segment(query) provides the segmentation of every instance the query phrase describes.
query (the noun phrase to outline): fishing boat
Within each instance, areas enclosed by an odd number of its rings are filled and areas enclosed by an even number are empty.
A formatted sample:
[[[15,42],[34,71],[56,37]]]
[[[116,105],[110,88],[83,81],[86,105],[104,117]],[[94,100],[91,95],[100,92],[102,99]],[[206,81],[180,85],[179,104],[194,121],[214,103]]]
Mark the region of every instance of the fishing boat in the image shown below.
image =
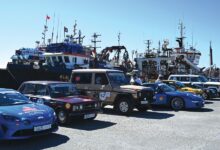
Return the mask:
[[[169,42],[168,40],[164,40],[162,47],[160,41],[159,44],[159,48],[157,49],[150,49],[150,44],[151,44],[150,40],[147,40],[146,45],[147,43],[147,48],[146,52],[142,53],[139,53],[135,52],[132,54],[136,55],[135,61],[136,65],[136,69],[140,71],[142,76],[146,77],[149,79],[156,79],[160,73],[165,78],[166,78],[171,74],[197,74],[201,73],[201,69],[198,66],[201,55],[201,52],[193,47],[187,48],[185,47],[184,42],[185,37],[183,35],[185,27],[184,28],[183,23],[180,23],[179,30],[180,28],[180,36],[176,40],[178,43],[178,47],[172,48],[168,48]]]

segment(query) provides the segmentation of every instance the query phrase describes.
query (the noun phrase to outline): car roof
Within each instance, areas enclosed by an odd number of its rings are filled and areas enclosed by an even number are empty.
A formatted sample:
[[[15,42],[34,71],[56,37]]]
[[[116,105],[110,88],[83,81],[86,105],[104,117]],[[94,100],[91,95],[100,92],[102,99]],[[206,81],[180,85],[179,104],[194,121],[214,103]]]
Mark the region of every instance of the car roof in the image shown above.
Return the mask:
[[[56,81],[27,81],[22,83],[28,84],[26,83],[34,84],[42,84],[46,85],[51,84],[56,84],[63,83],[61,84],[66,83],[70,83],[70,82]],[[72,83],[71,82],[71,84],[72,84]]]
[[[76,73],[81,72],[87,72],[91,73],[92,72],[103,72],[101,73],[106,72],[123,72],[123,71],[112,69],[75,69],[71,72],[78,72]]]
[[[177,75],[179,74],[174,74],[169,76],[170,77],[199,77],[201,75],[197,75],[189,74],[188,75],[184,74],[183,75],[181,74]]]

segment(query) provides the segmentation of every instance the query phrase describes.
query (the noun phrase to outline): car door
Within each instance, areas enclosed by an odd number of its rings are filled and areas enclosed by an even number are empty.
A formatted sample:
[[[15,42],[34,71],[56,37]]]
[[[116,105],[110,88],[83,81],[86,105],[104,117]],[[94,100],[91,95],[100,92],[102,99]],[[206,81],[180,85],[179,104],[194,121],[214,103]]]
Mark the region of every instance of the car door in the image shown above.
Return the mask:
[[[159,86],[157,86],[155,87],[156,95],[156,100],[155,104],[162,105],[166,105],[167,103],[167,97],[166,93],[161,90]]]
[[[93,92],[91,91],[95,90],[97,90],[93,88],[93,86],[92,81],[94,77],[93,78],[93,73],[81,72],[79,73],[77,72],[73,74],[72,77],[71,81],[76,85],[77,91],[78,89],[81,95],[86,95],[90,97],[93,97]]]
[[[105,101],[107,102],[111,101],[111,94],[112,88],[106,75],[106,73],[95,73],[94,76],[93,84],[93,88],[95,89],[97,89],[92,91],[93,97],[95,97],[97,100],[101,101]]]

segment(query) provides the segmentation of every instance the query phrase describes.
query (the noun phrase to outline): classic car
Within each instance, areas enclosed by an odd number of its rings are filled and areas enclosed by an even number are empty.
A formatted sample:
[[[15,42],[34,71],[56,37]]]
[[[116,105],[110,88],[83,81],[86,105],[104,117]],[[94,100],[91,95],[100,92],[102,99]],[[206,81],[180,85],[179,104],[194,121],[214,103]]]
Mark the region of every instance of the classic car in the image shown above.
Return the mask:
[[[76,89],[74,84],[66,82],[54,81],[28,81],[23,83],[22,84],[18,90],[26,96],[33,102],[42,103],[51,107],[54,109],[57,115],[58,121],[61,124],[65,124],[69,122],[70,118],[77,117],[90,120],[95,119],[100,109],[100,103],[94,100],[89,97],[80,95]]]
[[[204,98],[202,99],[208,99],[208,97],[207,93],[204,93],[206,92],[201,89],[192,87],[191,87],[188,85],[186,86],[181,82],[173,80],[163,80],[163,83],[165,83],[177,90],[180,91],[185,92],[189,92],[200,96]]]
[[[157,105],[166,105],[171,107],[172,109],[177,110],[193,108],[199,108],[204,107],[204,105],[205,103],[203,98],[197,95],[191,93],[185,92],[176,91],[176,90],[166,84],[162,83],[156,84],[158,83],[144,83],[143,86],[150,87],[152,87],[155,91],[155,97],[156,101],[152,104]]]
[[[58,130],[58,126],[55,111],[49,107],[44,105],[31,102],[30,100],[20,93],[14,90],[8,89],[0,89],[0,139],[4,140],[13,139],[22,139],[29,138],[33,136],[48,134],[52,132],[54,132]]]
[[[146,111],[149,107],[153,100],[154,92],[152,88],[148,88],[143,86],[131,85],[127,79],[126,78],[124,72],[118,70],[108,69],[74,69],[72,72],[71,78],[71,82],[75,84],[78,90],[79,90],[85,93],[84,94],[94,98],[102,103],[102,107],[106,106],[107,105],[112,105],[116,111],[122,114],[126,115],[132,113],[133,109],[136,108],[140,111]]]

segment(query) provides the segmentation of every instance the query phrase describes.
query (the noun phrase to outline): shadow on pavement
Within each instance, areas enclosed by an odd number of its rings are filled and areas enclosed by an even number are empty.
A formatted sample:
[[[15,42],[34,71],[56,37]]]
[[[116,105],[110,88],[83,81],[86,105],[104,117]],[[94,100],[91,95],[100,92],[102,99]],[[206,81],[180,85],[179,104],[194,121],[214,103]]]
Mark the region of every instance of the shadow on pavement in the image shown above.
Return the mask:
[[[67,128],[72,128],[81,130],[85,130],[89,131],[101,129],[109,127],[114,125],[117,123],[112,122],[97,120],[78,120],[74,122],[72,122],[69,124],[65,126],[62,127]]]
[[[114,110],[109,108],[104,108],[103,111],[104,114],[109,115],[115,115],[119,116],[132,117],[138,118],[153,119],[166,119],[174,116],[174,114],[165,113],[150,111],[142,112],[136,111],[134,110],[131,114],[127,116],[119,114]]]
[[[0,141],[0,150],[39,150],[48,148],[55,147],[62,144],[66,143],[69,139],[70,138],[64,135],[56,134],[48,134],[50,135],[36,137],[28,139],[22,140],[18,140],[4,141]]]
[[[203,108],[199,109],[192,109],[186,110],[184,111],[197,112],[213,112],[214,110],[210,108]]]
[[[205,104],[213,104],[215,102],[209,101],[207,101],[206,99]]]

